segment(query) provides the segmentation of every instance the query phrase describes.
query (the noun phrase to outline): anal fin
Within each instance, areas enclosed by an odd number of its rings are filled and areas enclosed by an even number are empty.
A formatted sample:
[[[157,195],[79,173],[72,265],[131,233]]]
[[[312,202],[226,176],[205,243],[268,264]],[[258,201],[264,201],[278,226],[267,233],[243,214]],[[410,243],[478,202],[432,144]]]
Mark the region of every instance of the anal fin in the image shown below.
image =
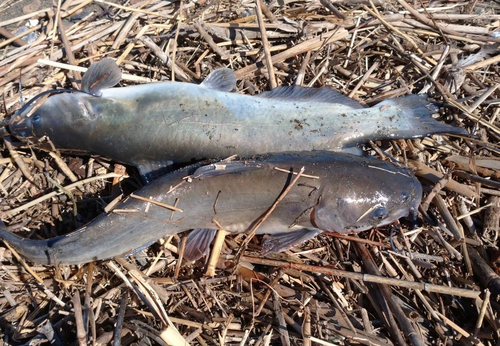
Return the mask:
[[[195,261],[209,254],[210,245],[215,237],[217,230],[213,229],[202,228],[198,228],[191,231],[187,237],[186,243],[184,251],[184,258],[188,261]]]
[[[290,232],[275,234],[268,237],[264,242],[261,254],[265,255],[273,253],[277,253],[285,251],[295,246],[297,246],[313,238],[322,232],[321,230],[317,229],[311,229],[303,228],[305,229],[293,230],[288,231]]]

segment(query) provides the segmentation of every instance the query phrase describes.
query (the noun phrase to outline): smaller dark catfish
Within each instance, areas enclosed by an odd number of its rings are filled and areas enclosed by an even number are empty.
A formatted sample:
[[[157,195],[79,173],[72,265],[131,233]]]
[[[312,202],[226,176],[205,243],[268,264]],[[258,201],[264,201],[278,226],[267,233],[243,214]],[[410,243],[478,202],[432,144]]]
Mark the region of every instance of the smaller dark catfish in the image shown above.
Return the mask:
[[[253,96],[230,92],[236,86],[236,77],[230,69],[224,68],[214,70],[201,84],[166,82],[111,88],[120,80],[121,72],[112,59],[106,58],[90,66],[82,81],[82,91],[66,92],[50,96],[45,101],[41,98],[17,111],[9,126],[11,133],[22,140],[41,146],[40,139],[48,136],[55,148],[105,156],[119,162],[138,167],[146,182],[151,172],[162,169],[170,163],[188,163],[208,158],[222,158],[237,154],[244,156],[275,152],[322,150],[338,151],[351,150],[361,143],[383,139],[416,138],[438,133],[468,135],[464,129],[439,122],[430,116],[438,110],[423,96],[413,95],[385,100],[369,108],[329,88],[281,87]]]
[[[171,206],[178,200],[177,206],[183,212],[173,212],[160,206],[131,197],[120,203],[116,208],[116,212],[101,215],[84,227],[67,235],[47,240],[29,240],[20,238],[4,229],[0,229],[0,237],[9,242],[21,255],[34,262],[51,265],[56,263],[77,264],[133,253],[134,249],[143,248],[153,243],[162,237],[193,229],[188,238],[185,254],[186,259],[194,260],[205,254],[215,234],[214,219],[227,231],[237,233],[248,231],[266,212],[290,183],[294,175],[304,166],[307,176],[301,177],[258,230],[256,234],[270,234],[263,247],[263,253],[278,252],[299,244],[325,231],[344,233],[362,231],[389,224],[402,217],[416,214],[422,196],[422,187],[411,171],[374,159],[333,152],[304,152],[266,155],[256,159],[225,162],[207,165],[196,165],[165,175],[140,190],[136,194]],[[119,212],[126,209],[130,212]]]

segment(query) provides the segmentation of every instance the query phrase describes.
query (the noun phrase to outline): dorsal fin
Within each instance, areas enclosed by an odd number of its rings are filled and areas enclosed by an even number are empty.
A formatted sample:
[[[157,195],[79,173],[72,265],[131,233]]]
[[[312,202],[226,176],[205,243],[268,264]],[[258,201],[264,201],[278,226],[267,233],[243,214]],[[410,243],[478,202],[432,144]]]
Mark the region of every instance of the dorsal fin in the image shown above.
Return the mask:
[[[91,65],[83,76],[81,86],[82,90],[95,96],[101,96],[101,89],[109,88],[115,86],[121,79],[121,70],[113,59],[109,58],[104,58],[98,62]]]
[[[279,86],[272,90],[264,92],[257,96],[271,99],[275,99],[295,101],[309,102],[313,101],[317,102],[341,104],[353,109],[359,109],[366,108],[354,100],[328,87],[318,88],[314,88],[299,86]]]
[[[231,69],[227,68],[220,68],[211,72],[200,85],[207,88],[215,90],[229,92],[235,89],[236,85],[236,77],[234,73]]]

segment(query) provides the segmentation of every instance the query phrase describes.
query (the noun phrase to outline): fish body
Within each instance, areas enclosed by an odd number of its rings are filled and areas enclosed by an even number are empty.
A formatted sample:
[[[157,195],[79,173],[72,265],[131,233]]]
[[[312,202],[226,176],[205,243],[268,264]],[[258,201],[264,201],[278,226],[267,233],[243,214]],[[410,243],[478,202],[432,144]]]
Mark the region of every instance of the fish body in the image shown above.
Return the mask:
[[[136,249],[150,245],[162,237],[194,229],[188,238],[185,257],[195,259],[206,252],[219,223],[226,231],[236,233],[247,232],[266,212],[290,183],[296,173],[304,166],[307,177],[301,177],[257,231],[271,235],[264,245],[265,252],[278,252],[298,244],[324,231],[345,233],[361,231],[389,224],[400,218],[410,214],[416,216],[416,211],[421,200],[422,187],[410,171],[379,160],[340,153],[322,152],[268,154],[252,160],[243,160],[204,165],[197,164],[163,176],[136,192],[135,194],[168,205],[176,205],[182,212],[168,210],[161,206],[130,197],[120,203],[112,213],[101,215],[84,227],[67,235],[47,240],[25,240],[0,227],[0,237],[9,242],[21,255],[34,262],[44,264],[64,263],[69,264],[85,263],[131,253]]]
[[[10,122],[10,130],[15,136],[35,142],[47,135],[56,148],[83,152],[105,156],[120,162],[138,167],[143,174],[157,170],[172,162],[183,163],[192,162],[206,158],[223,158],[237,153],[244,156],[274,152],[321,150],[339,151],[372,140],[420,137],[435,133],[450,133],[467,134],[463,129],[438,122],[430,116],[437,110],[425,98],[413,95],[384,101],[369,109],[329,88],[281,87],[257,96],[252,96],[229,92],[235,85],[234,74],[228,68],[214,71],[201,85],[186,83],[164,82],[117,88],[102,88],[90,93],[63,93],[51,96],[35,110],[18,113]],[[100,79],[91,72],[87,80]]]

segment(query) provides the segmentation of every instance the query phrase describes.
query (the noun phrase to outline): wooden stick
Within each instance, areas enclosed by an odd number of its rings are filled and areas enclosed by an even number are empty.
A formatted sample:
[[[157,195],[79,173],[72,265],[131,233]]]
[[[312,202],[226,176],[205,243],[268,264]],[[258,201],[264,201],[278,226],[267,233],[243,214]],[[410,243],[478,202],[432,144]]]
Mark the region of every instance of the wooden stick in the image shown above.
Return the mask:
[[[75,322],[77,329],[77,337],[78,343],[80,346],[84,346],[86,345],[87,337],[87,333],[84,326],[83,321],[82,309],[80,295],[78,290],[76,290],[74,294],[72,299],[75,317]]]
[[[278,294],[275,290],[272,291],[273,297],[273,305],[277,320],[278,320],[281,345],[288,346],[290,346],[290,337],[287,329],[287,325],[284,316],[280,300],[280,296]]]
[[[236,261],[234,262],[239,262],[239,259],[242,255],[257,230],[262,224],[270,215],[281,201],[288,193],[290,190],[296,183],[299,179],[303,173],[306,168],[302,167],[297,175],[280,195],[273,204],[259,220],[254,226],[247,231],[247,237],[243,242],[236,256]]]
[[[413,346],[424,346],[424,342],[411,323],[408,317],[406,316],[401,307],[395,300],[390,288],[385,285],[378,285],[393,314],[404,335],[408,338]],[[368,250],[365,245],[356,243],[365,270],[375,275],[379,276],[381,274]]]
[[[490,303],[490,297],[491,293],[487,288],[485,291],[485,296],[483,302],[481,306],[480,312],[475,326],[474,335],[478,334],[482,325],[483,320],[486,313],[487,308]]]
[[[22,37],[41,28],[43,26],[40,24],[27,30],[6,40],[0,43],[0,48],[1,48],[10,44],[11,43],[16,41]]]
[[[121,335],[124,319],[126,309],[128,301],[128,290],[129,289],[125,288],[125,292],[122,292],[122,293],[118,315],[114,331],[113,340],[113,346],[120,346],[121,344]]]
[[[261,0],[255,0],[256,6],[256,11],[257,19],[259,26],[263,48],[264,50],[265,60],[269,76],[269,86],[271,90],[277,87],[276,79],[274,71],[274,67],[272,63],[272,59],[271,54],[269,48],[269,43],[262,13]]]
[[[8,26],[8,25],[12,24],[28,19],[32,19],[42,13],[46,13],[50,15],[49,16],[53,13],[53,9],[51,8],[46,8],[33,12],[11,19],[1,22],[0,23],[0,27]],[[24,34],[27,32],[23,33]]]
[[[314,273],[321,273],[334,276],[338,276],[366,282],[378,283],[391,285],[419,290],[444,294],[454,295],[471,298],[475,298],[479,296],[481,292],[472,290],[438,285],[419,282],[413,282],[374,275],[357,273],[336,269],[289,262],[246,256],[242,256],[241,260],[257,264],[267,265],[302,271],[306,271]]]
[[[10,138],[4,138],[4,144],[8,151],[9,151],[10,155],[25,177],[29,182],[36,186],[36,184],[34,178],[29,169],[26,165],[17,151],[12,144]]]
[[[496,64],[496,63],[500,62],[500,55],[496,55],[496,56],[486,59],[470,65],[466,66],[465,69],[469,71],[473,71],[480,68],[485,67],[492,64]]]
[[[377,69],[380,63],[379,59],[372,64],[372,65],[367,71],[357,84],[349,94],[348,97],[353,98],[355,95],[357,91],[368,79],[375,69]]]
[[[407,10],[418,20],[423,23],[429,26],[445,33],[458,36],[462,36],[462,33],[443,27],[439,25],[432,20],[428,19],[417,11],[410,5],[404,0],[397,0],[397,2],[403,6]],[[487,42],[500,42],[500,38],[497,38],[490,36],[485,37],[476,35],[473,36],[471,35],[468,37],[478,41]]]
[[[471,246],[467,246],[468,251],[471,261],[474,273],[477,278],[478,278],[485,288],[489,289],[494,296],[500,295],[500,276],[497,274],[495,272],[481,256],[477,250]]]
[[[196,29],[203,38],[216,54],[219,55],[222,60],[226,60],[229,58],[225,51],[220,47],[216,44],[212,38],[203,27],[199,21],[194,21],[193,24]]]
[[[217,232],[213,245],[213,246],[205,275],[205,276],[214,277],[215,273],[216,265],[220,256],[221,251],[224,243],[225,237],[227,233],[225,230],[221,229],[220,228]]]
[[[15,37],[13,34],[3,28],[0,27],[0,35],[1,35],[8,39],[11,39]],[[16,38],[11,42],[20,47],[27,45],[27,42],[23,40],[20,38]]]
[[[415,160],[408,160],[408,165],[416,170],[415,174],[428,180],[437,184],[445,175],[429,167],[423,163],[419,161]],[[461,195],[471,199],[476,197],[476,193],[471,189],[465,185],[461,184],[451,178],[445,186],[446,189],[453,191]]]
[[[86,72],[88,68],[77,66],[75,66],[67,64],[57,62],[44,59],[39,59],[37,62],[40,64],[46,65],[63,69],[73,70],[74,71]],[[122,74],[122,79],[125,80],[141,82],[148,83],[152,82],[152,80],[148,78],[132,75],[126,74]]]
[[[27,203],[19,207],[10,210],[4,211],[1,215],[2,217],[7,216],[11,216],[16,214],[31,207],[55,196],[61,193],[58,191],[54,191]],[[114,173],[110,173],[101,175],[85,179],[71,184],[64,187],[64,189],[70,191],[78,187],[93,181],[101,179],[105,179],[117,177],[118,175]],[[123,179],[128,176],[122,176]]]
[[[179,208],[162,203],[151,199],[136,195],[132,193],[130,196],[131,197],[135,199],[136,199],[154,204],[173,211],[183,212],[183,210]]]
[[[284,61],[289,58],[306,52],[311,50],[315,50],[325,45],[342,39],[348,36],[348,31],[342,28],[339,28],[333,32],[328,32],[318,37],[310,39],[306,41],[296,45],[289,49],[285,51],[272,56],[272,62],[273,64]],[[263,67],[262,63],[256,63],[240,69],[235,72],[237,79],[242,79],[254,73],[258,70]]]
[[[157,16],[166,18],[170,18],[172,16],[169,16],[163,15],[157,12],[155,12],[139,9],[134,8],[121,5],[106,1],[102,0],[93,0],[96,2],[106,4],[106,5],[122,9],[127,11],[134,12],[142,14],[147,14],[153,16]]]

